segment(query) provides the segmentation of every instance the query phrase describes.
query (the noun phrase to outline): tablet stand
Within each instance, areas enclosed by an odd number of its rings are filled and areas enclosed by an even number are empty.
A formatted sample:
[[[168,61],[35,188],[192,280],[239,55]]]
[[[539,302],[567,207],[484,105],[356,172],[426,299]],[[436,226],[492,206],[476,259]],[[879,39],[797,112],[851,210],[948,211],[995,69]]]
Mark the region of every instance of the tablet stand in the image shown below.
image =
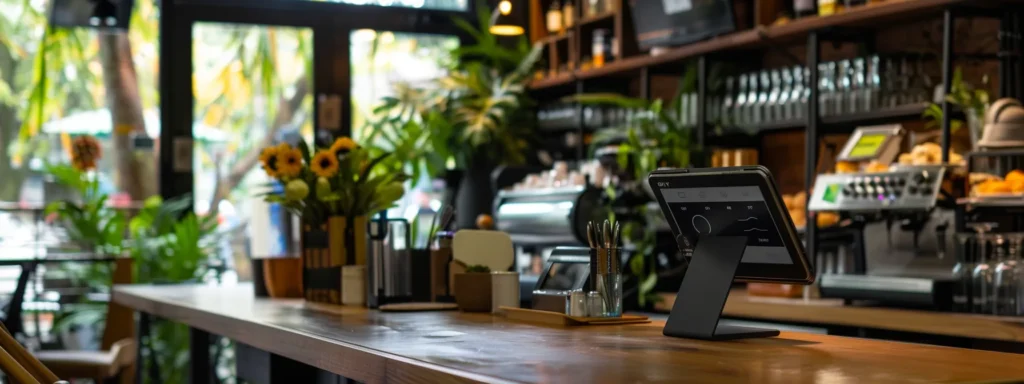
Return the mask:
[[[778,336],[780,331],[775,330],[723,325],[718,324],[735,275],[747,245],[747,237],[721,237],[700,237],[682,282],[671,312],[662,333],[667,336],[708,340],[729,340]]]

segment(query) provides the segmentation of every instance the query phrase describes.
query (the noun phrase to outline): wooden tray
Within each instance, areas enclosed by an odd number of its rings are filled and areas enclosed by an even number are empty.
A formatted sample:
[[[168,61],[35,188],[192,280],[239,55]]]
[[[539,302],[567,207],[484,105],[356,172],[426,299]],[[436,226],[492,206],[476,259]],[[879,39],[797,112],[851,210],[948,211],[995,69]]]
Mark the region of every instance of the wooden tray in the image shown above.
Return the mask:
[[[649,317],[637,315],[624,315],[615,318],[597,317],[576,317],[554,312],[503,306],[500,307],[505,317],[511,320],[562,326],[599,325],[614,325],[637,324],[650,323]]]

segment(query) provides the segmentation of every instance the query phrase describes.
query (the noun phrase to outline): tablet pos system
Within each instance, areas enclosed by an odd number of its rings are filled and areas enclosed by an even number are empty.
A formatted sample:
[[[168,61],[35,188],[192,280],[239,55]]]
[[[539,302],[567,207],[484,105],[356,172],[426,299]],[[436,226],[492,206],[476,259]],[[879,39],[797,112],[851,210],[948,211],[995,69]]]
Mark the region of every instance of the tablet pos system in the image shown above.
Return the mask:
[[[808,284],[813,282],[814,274],[787,210],[784,206],[776,185],[769,171],[762,167],[742,167],[691,169],[666,169],[653,172],[647,179],[674,235],[679,249],[690,262],[663,333],[668,336],[713,340],[728,340],[745,338],[778,336],[778,331],[717,324],[733,281]]]

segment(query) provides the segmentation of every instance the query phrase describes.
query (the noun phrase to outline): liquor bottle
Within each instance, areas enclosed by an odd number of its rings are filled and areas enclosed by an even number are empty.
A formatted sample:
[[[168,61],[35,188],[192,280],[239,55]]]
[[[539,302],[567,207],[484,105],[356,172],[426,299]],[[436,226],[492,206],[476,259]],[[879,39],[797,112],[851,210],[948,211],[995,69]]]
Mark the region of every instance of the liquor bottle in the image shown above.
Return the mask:
[[[564,0],[562,7],[562,14],[564,22],[563,24],[565,28],[572,28],[575,22],[575,8],[571,0]]]
[[[551,34],[559,33],[563,31],[563,18],[560,6],[558,0],[553,0],[546,14],[546,25],[547,31]]]
[[[721,115],[721,124],[728,127],[734,125],[735,121],[733,117],[733,110],[735,109],[734,102],[736,96],[734,93],[734,87],[735,77],[727,77],[725,80],[725,92],[722,99],[720,117]]]
[[[816,0],[794,0],[793,3],[794,14],[796,18],[800,18],[810,16],[817,14],[816,4]]]
[[[826,16],[834,14],[839,10],[838,0],[818,0],[818,16]]]

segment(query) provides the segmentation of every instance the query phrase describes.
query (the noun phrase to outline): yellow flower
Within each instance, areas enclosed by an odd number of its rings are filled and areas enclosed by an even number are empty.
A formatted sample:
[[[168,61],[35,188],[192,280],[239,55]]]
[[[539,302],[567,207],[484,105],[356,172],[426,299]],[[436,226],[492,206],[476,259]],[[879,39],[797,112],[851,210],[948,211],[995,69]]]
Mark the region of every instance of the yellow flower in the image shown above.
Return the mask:
[[[338,171],[339,163],[333,152],[329,151],[319,151],[313,156],[310,166],[311,170],[320,177],[333,177]]]
[[[266,174],[272,177],[278,177],[278,148],[273,146],[264,149],[261,153],[260,160],[262,167]]]
[[[99,142],[91,136],[86,135],[77,137],[72,141],[71,150],[71,155],[72,165],[79,170],[83,171],[95,168],[97,160],[101,158],[102,154],[101,148]]]
[[[341,137],[336,140],[331,147],[330,150],[335,153],[336,156],[340,156],[344,155],[348,153],[352,150],[358,147],[358,146],[351,138],[347,137]]]
[[[300,175],[302,170],[302,155],[300,150],[289,146],[287,150],[281,151],[278,154],[278,162],[277,166],[279,175],[283,178],[293,178]]]

